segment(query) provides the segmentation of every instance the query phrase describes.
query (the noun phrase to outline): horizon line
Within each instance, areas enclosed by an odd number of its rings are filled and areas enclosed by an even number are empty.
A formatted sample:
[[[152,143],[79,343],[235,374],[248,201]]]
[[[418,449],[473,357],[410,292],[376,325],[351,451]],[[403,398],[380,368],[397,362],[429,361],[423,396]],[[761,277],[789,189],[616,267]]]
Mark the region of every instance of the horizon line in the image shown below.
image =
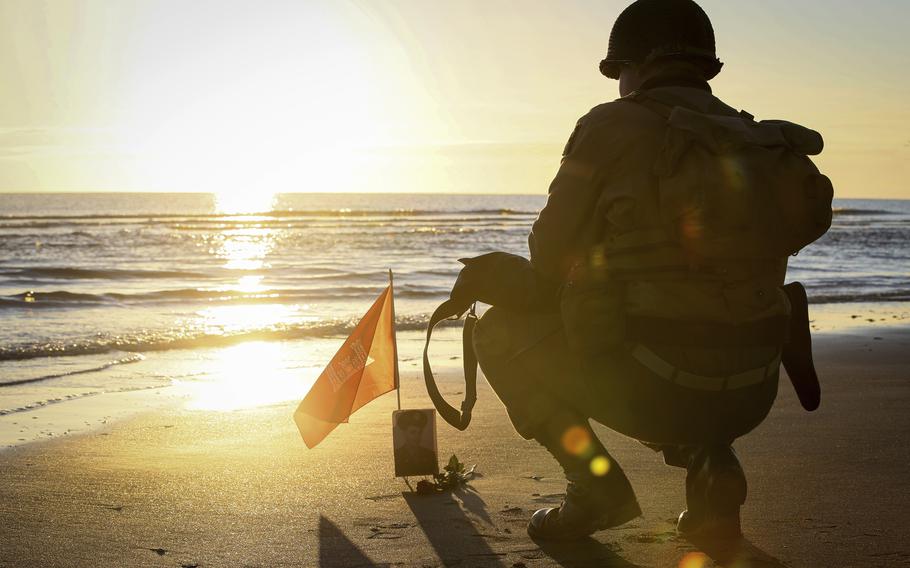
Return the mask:
[[[505,196],[528,197],[547,197],[548,193],[477,192],[398,191],[368,191],[354,192],[348,191],[342,192],[320,191],[274,191],[272,195],[397,195],[434,195],[457,196]],[[31,195],[114,195],[127,194],[150,195],[219,195],[218,191],[175,191],[153,190],[125,190],[93,191],[71,190],[47,191],[12,191],[0,190],[0,195],[14,195],[18,196]],[[882,197],[878,196],[868,197],[835,196],[834,199],[897,201],[910,201],[910,197]]]

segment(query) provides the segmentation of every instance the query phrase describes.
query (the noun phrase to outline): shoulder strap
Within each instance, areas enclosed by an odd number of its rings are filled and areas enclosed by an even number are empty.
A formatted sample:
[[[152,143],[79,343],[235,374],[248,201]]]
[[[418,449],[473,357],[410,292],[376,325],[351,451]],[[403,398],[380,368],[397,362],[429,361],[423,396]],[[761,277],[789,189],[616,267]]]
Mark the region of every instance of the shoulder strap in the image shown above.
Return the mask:
[[[668,120],[672,113],[674,107],[659,101],[651,97],[644,91],[635,91],[618,100],[637,103]]]
[[[428,324],[426,335],[426,340],[423,352],[423,364],[424,378],[428,394],[435,407],[445,421],[457,429],[464,431],[470,423],[472,415],[472,410],[476,401],[477,358],[474,352],[472,339],[474,327],[477,320],[474,304],[468,308],[464,307],[464,303],[449,299],[439,306],[432,315]],[[445,401],[438,388],[429,362],[428,349],[433,330],[441,321],[452,318],[458,318],[468,310],[463,330],[463,351],[465,386],[465,398],[462,403],[460,412]]]
[[[666,119],[669,119],[675,107],[660,101],[650,96],[645,90],[639,90],[631,93],[619,99],[621,101],[633,102],[638,103]],[[754,121],[754,115],[744,110],[739,110],[739,117],[747,121]]]

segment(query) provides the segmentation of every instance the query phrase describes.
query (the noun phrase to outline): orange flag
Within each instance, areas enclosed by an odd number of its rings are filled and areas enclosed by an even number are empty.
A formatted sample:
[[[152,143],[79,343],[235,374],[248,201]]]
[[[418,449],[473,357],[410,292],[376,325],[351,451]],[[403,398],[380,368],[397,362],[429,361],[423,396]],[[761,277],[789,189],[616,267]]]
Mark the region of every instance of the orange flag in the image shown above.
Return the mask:
[[[372,400],[398,387],[397,349],[394,322],[393,286],[391,282],[377,299],[316,381],[295,412],[294,419],[307,448],[313,448],[327,436],[338,424],[347,422],[351,414]]]

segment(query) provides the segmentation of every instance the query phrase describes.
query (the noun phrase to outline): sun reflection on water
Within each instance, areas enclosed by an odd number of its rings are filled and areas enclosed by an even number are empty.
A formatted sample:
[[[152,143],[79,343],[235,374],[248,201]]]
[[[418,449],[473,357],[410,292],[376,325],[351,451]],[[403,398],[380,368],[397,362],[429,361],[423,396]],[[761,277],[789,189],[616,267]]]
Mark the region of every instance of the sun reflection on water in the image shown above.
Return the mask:
[[[274,404],[303,397],[321,370],[316,367],[299,367],[291,365],[286,343],[254,341],[239,344],[215,352],[207,379],[187,384],[191,397],[186,407],[196,410],[230,411]],[[296,354],[295,359],[300,360],[300,354]]]
[[[246,228],[222,232],[223,238],[220,248],[216,251],[217,256],[225,261],[224,267],[231,270],[241,270],[250,271],[257,270],[267,267],[265,259],[272,249],[275,242],[275,231],[270,229],[254,228]]]
[[[226,411],[272,404],[303,397],[321,369],[309,366],[312,358],[306,345],[284,341],[261,341],[262,337],[296,324],[317,320],[301,313],[306,307],[276,303],[261,304],[242,304],[214,306],[197,312],[201,325],[209,335],[232,335],[238,333],[250,333],[249,341],[208,352],[199,381],[187,383],[192,395],[188,407],[193,409]],[[232,278],[217,289],[225,291],[269,297],[270,286],[264,282],[264,275],[257,272],[268,267],[267,259],[275,244],[278,231],[258,226],[256,218],[244,217],[225,217],[224,227],[216,233],[221,243],[211,251],[225,269],[240,271],[235,282]],[[269,212],[274,204],[274,194],[247,192],[226,192],[215,195],[215,211],[226,216]],[[229,224],[239,220],[241,225],[233,227]]]
[[[228,190],[214,194],[215,204],[215,212],[221,214],[227,215],[263,213],[272,210],[276,200],[276,194],[272,192],[252,191],[245,191],[239,190]]]
[[[294,323],[319,321],[317,317],[304,315],[300,312],[306,310],[306,306],[274,304],[240,304],[238,305],[222,305],[204,309],[195,313],[202,318],[201,324],[207,334],[212,335],[219,335],[227,333],[264,331],[286,327],[290,324]]]

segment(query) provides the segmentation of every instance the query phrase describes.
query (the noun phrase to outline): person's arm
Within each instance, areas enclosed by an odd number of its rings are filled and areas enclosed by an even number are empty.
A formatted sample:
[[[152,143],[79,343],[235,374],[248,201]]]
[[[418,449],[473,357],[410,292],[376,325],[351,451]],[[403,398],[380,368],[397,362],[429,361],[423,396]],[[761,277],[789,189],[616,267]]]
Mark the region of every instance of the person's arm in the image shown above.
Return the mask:
[[[602,124],[590,125],[587,116],[580,119],[565,148],[560,167],[550,186],[548,201],[533,225],[529,238],[531,264],[542,277],[558,286],[563,283],[571,268],[586,252],[585,236],[595,215],[595,209],[601,190],[600,175],[606,158]]]

